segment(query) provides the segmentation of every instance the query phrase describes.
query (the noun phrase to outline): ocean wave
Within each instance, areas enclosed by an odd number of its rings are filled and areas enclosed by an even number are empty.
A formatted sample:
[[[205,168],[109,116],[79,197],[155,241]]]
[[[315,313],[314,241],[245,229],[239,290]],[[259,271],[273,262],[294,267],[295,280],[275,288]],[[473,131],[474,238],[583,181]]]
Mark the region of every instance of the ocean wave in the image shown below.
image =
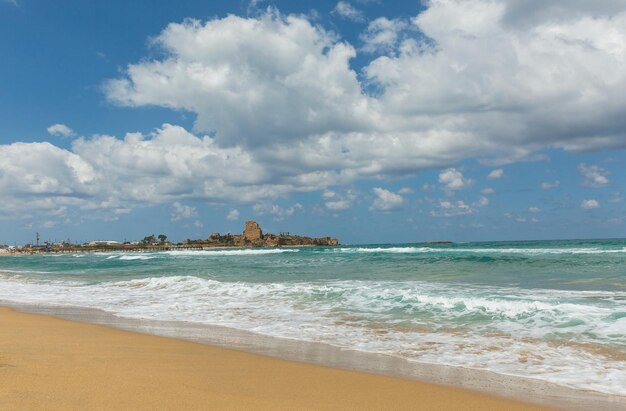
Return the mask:
[[[16,270],[0,268],[0,273],[11,274],[53,274],[52,272],[48,271],[34,270],[26,269],[20,270]]]
[[[539,249],[531,248],[455,248],[413,247],[355,247],[353,248],[344,248],[325,250],[324,251],[347,253],[410,253],[475,253],[484,254],[488,253],[499,254],[522,254],[529,255],[552,254],[605,254],[626,253],[626,247],[619,249],[581,248],[543,248]]]
[[[119,260],[133,261],[134,260],[150,260],[156,258],[155,256],[147,255],[140,255],[127,254],[119,256]]]
[[[233,256],[256,255],[265,255],[272,254],[293,253],[301,251],[297,249],[291,249],[277,248],[275,249],[228,249],[206,250],[176,250],[163,252],[166,254],[173,256]]]
[[[140,278],[92,283],[55,283],[11,281],[0,278],[0,299],[24,303],[67,305],[102,309],[123,317],[193,322],[231,327],[273,336],[320,342],[358,350],[384,353],[416,361],[490,369],[497,372],[543,379],[568,386],[620,393],[626,385],[626,362],[597,354],[592,348],[609,344],[626,347],[626,337],[622,331],[626,323],[626,317],[614,313],[626,313],[626,301],[614,298],[608,293],[585,294],[565,291],[555,294],[548,290],[527,290],[510,287],[504,288],[419,282],[350,280],[318,282],[228,282],[188,275]]]

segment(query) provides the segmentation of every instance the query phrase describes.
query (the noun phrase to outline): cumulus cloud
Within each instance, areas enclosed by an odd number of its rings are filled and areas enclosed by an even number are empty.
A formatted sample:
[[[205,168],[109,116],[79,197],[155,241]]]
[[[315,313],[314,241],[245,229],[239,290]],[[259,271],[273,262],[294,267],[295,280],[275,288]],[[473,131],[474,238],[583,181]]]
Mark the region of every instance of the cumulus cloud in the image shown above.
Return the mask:
[[[528,20],[523,27],[510,23],[510,11],[521,2],[501,0],[464,1],[432,0],[425,11],[414,18],[413,23],[432,43],[409,39],[400,46],[400,53],[395,57],[380,57],[364,69],[370,79],[385,87],[381,100],[385,108],[399,114],[403,121],[427,113],[437,116],[438,121],[451,121],[444,128],[448,131],[464,131],[474,138],[474,147],[482,145],[492,153],[510,142],[511,148],[500,158],[513,160],[524,157],[543,144],[575,151],[624,146],[626,141],[622,133],[626,126],[626,120],[619,113],[624,111],[626,102],[623,91],[626,84],[626,9],[617,7],[609,8],[599,15],[581,2],[560,2],[568,11],[556,19],[535,18]]]
[[[525,2],[514,0],[432,1],[400,31],[401,22],[380,19],[367,38],[387,50],[384,55],[365,56],[359,74],[350,65],[358,49],[302,15],[285,16],[273,9],[247,18],[231,15],[202,22],[192,19],[170,24],[150,42],[159,53],[127,66],[119,77],[105,82],[104,89],[109,102],[130,107],[156,106],[188,111],[196,116],[194,134],[176,125],[165,125],[148,137],[130,133],[123,137],[97,136],[75,140],[69,150],[42,143],[18,143],[1,146],[0,181],[2,213],[77,207],[113,211],[144,205],[196,199],[261,203],[292,192],[321,191],[361,179],[408,175],[424,169],[448,168],[469,157],[505,164],[529,158],[545,147],[579,152],[626,146],[626,9],[604,0],[595,3],[558,0],[533,4],[541,13],[524,13]],[[462,177],[459,184],[453,178],[443,183],[452,192],[469,184]]]
[[[560,181],[558,180],[556,180],[552,182],[543,182],[541,185],[542,189],[546,190],[558,187],[560,186]]]
[[[552,181],[546,181],[542,183],[541,184],[541,188],[545,190],[549,190],[553,188],[555,188],[561,185],[561,183],[559,180],[556,180]]]
[[[372,189],[372,191],[376,196],[375,200],[370,207],[370,210],[375,211],[380,211],[387,212],[397,210],[402,208],[404,204],[404,199],[401,195],[379,187],[377,187]]]
[[[272,216],[274,220],[282,220],[286,218],[291,217],[296,211],[304,209],[301,203],[297,203],[292,206],[285,208],[279,206],[274,204],[265,203],[254,204],[253,209],[254,213],[260,215],[267,215]]]
[[[204,224],[199,220],[195,220],[193,223],[193,227],[194,227],[199,229],[204,227]]]
[[[529,206],[529,211],[532,213],[538,213],[542,210],[541,209],[535,206],[531,206],[530,208]]]
[[[242,143],[251,146],[307,137],[332,131],[357,131],[362,128],[365,117],[369,112],[369,100],[363,95],[355,72],[349,68],[349,60],[355,56],[355,49],[347,43],[337,42],[335,36],[312,24],[302,16],[283,16],[274,11],[270,11],[256,18],[243,18],[233,15],[204,22],[190,19],[183,22],[170,24],[152,42],[164,50],[167,57],[162,60],[151,60],[128,66],[127,77],[109,81],[105,87],[110,101],[129,106],[156,105],[197,112],[196,128],[203,130],[217,130],[216,139],[225,144]]]
[[[489,200],[487,197],[483,196],[481,196],[473,205],[476,207],[485,207],[489,205]]]
[[[240,212],[236,209],[230,209],[228,213],[226,218],[231,221],[233,221],[238,220],[240,216]]]
[[[53,125],[52,125],[47,128],[47,132],[52,135],[55,136],[69,137],[75,134],[73,130],[67,126],[63,124],[55,124]]]
[[[583,177],[583,186],[593,188],[597,188],[602,187],[609,184],[609,180],[606,176],[610,173],[606,170],[596,165],[586,165],[584,162],[578,165],[578,170]]]
[[[325,185],[376,176],[413,173],[418,170],[449,165],[468,157],[490,158],[503,163],[525,159],[544,146],[576,151],[625,146],[626,72],[626,13],[611,7],[595,18],[589,18],[589,8],[576,2],[562,18],[555,20],[535,19],[528,22],[532,29],[511,23],[510,8],[520,6],[504,0],[465,2],[434,0],[407,25],[422,34],[412,37],[393,36],[400,23],[382,19],[372,26],[372,40],[377,28],[392,28],[376,43],[395,50],[366,63],[360,78],[350,65],[356,48],[301,16],[284,16],[274,10],[249,19],[232,15],[203,22],[192,20],[170,24],[152,42],[163,51],[164,57],[128,65],[123,76],[106,83],[106,94],[111,101],[128,106],[154,105],[190,111],[197,114],[196,129],[216,132],[216,142],[224,147],[239,145],[264,162],[281,161],[285,172],[299,171],[310,179],[324,179]],[[374,96],[363,91],[372,86],[378,91]]]
[[[440,201],[437,209],[431,211],[431,215],[434,217],[450,217],[474,214],[477,210],[468,205],[463,201],[460,200],[455,202],[445,201]]]
[[[18,216],[27,216],[32,212],[39,214],[51,214],[63,210],[67,207],[85,203],[84,199],[97,195],[97,188],[92,186],[97,178],[97,174],[91,165],[79,156],[73,153],[55,146],[49,143],[15,143],[8,145],[0,145],[0,190],[3,194],[0,198],[0,214]],[[97,208],[98,203],[92,203],[93,208]]]
[[[473,184],[473,180],[464,178],[463,174],[455,168],[449,168],[440,172],[438,180],[440,184],[442,184],[446,190],[458,190],[466,188]]]
[[[356,8],[351,4],[347,1],[339,1],[334,8],[333,12],[346,19],[356,22],[361,22],[365,21],[365,18],[363,12]]]
[[[611,203],[620,203],[624,201],[624,199],[621,194],[620,192],[615,192],[612,197],[608,200]]]
[[[484,195],[491,195],[495,194],[495,190],[492,188],[487,187],[487,188],[482,189],[481,192]]]
[[[185,205],[179,202],[173,202],[171,210],[171,217],[172,221],[179,221],[183,219],[194,218],[192,217],[197,217],[197,209],[191,206]]]
[[[0,191],[4,194],[0,199],[0,213],[19,215],[30,211],[51,212],[62,207],[73,206],[88,210],[126,210],[130,207],[141,207],[160,203],[181,202],[187,199],[202,199],[215,202],[254,202],[297,191],[314,191],[323,188],[317,179],[311,179],[306,175],[283,173],[261,164],[240,147],[220,148],[212,137],[194,135],[181,127],[166,124],[149,135],[129,133],[122,139],[104,135],[74,140],[71,149],[63,149],[48,143],[16,143],[9,145],[0,145]]]
[[[487,176],[487,179],[492,180],[501,179],[504,175],[504,170],[501,168],[497,169],[495,169],[490,172]]]
[[[368,53],[373,53],[377,52],[386,53],[393,52],[396,48],[402,32],[407,29],[408,23],[401,19],[388,19],[384,17],[380,17],[369,23],[367,29],[361,34],[360,38],[363,43],[362,50]]]
[[[322,195],[324,202],[326,208],[332,211],[343,211],[351,208],[353,205],[357,197],[356,193],[352,190],[347,190],[344,192],[328,190],[325,190]]]
[[[584,209],[593,209],[598,208],[600,207],[600,203],[597,200],[593,199],[586,199],[582,201],[580,207]]]
[[[524,223],[528,221],[527,218],[522,216],[510,213],[505,213],[504,216],[516,222],[520,223]]]

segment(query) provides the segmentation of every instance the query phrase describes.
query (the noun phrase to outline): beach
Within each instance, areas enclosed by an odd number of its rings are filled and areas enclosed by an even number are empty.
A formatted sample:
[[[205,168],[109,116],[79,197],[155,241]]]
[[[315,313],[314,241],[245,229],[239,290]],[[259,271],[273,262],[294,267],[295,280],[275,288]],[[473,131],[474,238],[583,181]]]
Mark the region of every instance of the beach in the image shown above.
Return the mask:
[[[45,409],[49,410],[94,409],[245,409],[268,410],[291,409],[365,410],[419,409],[442,410],[456,409],[477,410],[537,410],[545,408],[459,389],[393,377],[363,373],[282,360],[193,342],[129,332],[97,325],[74,322],[42,315],[22,313],[6,308],[0,308],[0,409]]]
[[[233,350],[261,358],[372,375],[403,381],[422,382],[545,406],[571,410],[614,410],[626,408],[626,343],[625,336],[626,290],[623,285],[625,240],[509,242],[415,245],[407,244],[325,247],[231,249],[214,250],[23,255],[4,258],[0,270],[0,306],[84,324],[99,324],[107,329],[150,335],[200,344],[204,349]],[[49,337],[43,333],[31,350],[46,353]],[[101,356],[88,354],[108,365],[123,349]],[[241,364],[231,368],[250,373]],[[120,358],[117,369],[126,367]],[[230,382],[247,381],[238,377]]]

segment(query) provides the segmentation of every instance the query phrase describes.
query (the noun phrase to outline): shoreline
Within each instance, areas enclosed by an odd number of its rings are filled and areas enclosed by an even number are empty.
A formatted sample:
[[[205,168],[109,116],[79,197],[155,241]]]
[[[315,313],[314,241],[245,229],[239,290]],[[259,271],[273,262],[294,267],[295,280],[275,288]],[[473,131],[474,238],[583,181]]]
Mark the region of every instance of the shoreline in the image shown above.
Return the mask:
[[[9,409],[39,408],[50,409],[250,409],[261,410],[290,409],[319,409],[334,410],[357,409],[408,409],[417,406],[429,409],[475,409],[541,410],[545,408],[465,390],[410,380],[301,363],[176,339],[125,331],[99,325],[76,322],[38,314],[23,313],[7,308],[0,308],[0,385],[4,388],[0,393],[0,406]]]
[[[171,321],[140,320],[117,317],[105,311],[75,307],[51,307],[17,304],[0,300],[0,307],[7,307],[18,312],[41,314],[84,324],[98,324],[109,328],[145,335],[157,336],[198,343],[209,347],[233,350],[283,361],[295,362],[307,366],[319,366],[351,372],[363,373],[427,384],[448,389],[466,391],[480,395],[540,406],[577,410],[587,409],[604,410],[621,409],[626,406],[626,397],[590,391],[578,390],[539,380],[494,373],[489,371],[422,363],[410,362],[399,357],[344,349],[325,344],[277,338],[219,326],[211,326],[194,323]]]
[[[236,245],[228,246],[224,245],[195,247],[181,246],[143,247],[145,248],[122,248],[100,249],[73,249],[61,250],[39,251],[20,251],[0,252],[0,256],[21,256],[71,254],[96,254],[119,253],[149,253],[173,251],[199,251],[222,250],[239,250],[246,249],[255,250],[262,249],[273,250],[287,248],[310,248],[333,247],[344,247],[348,244],[326,245],[302,244],[304,245],[288,245],[268,246]]]

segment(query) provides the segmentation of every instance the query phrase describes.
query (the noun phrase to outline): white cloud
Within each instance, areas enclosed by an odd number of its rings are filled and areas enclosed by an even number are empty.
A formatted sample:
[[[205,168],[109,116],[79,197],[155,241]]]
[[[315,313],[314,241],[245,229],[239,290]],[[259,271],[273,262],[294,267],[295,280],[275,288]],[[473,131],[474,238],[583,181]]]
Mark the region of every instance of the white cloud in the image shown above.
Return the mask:
[[[466,188],[472,185],[473,181],[470,179],[466,179],[461,172],[454,168],[449,168],[439,173],[439,183],[443,185],[446,190],[458,190]]]
[[[555,182],[543,182],[541,185],[542,189],[546,190],[558,187],[560,186],[560,181],[558,180],[553,181]]]
[[[19,7],[19,2],[18,4],[17,0],[2,0],[3,2],[8,3],[16,7]]]
[[[512,147],[501,158],[519,159],[526,156],[537,147],[546,144],[574,151],[624,146],[626,141],[623,136],[626,120],[618,114],[626,109],[626,101],[623,97],[626,80],[626,8],[612,7],[599,14],[580,2],[559,2],[567,12],[554,19],[535,18],[527,21],[524,27],[511,24],[507,17],[515,2],[503,0],[466,1],[431,0],[428,9],[413,20],[415,25],[432,43],[409,39],[400,45],[398,57],[380,57],[364,69],[370,80],[379,83],[385,90],[381,98],[385,108],[395,114],[404,113],[398,118],[409,122],[408,113],[437,115],[438,121],[451,122],[439,129],[461,131],[460,126],[475,139],[474,147],[483,146],[490,152],[510,142]],[[542,135],[550,137],[540,143]]]
[[[322,195],[326,208],[333,211],[343,211],[351,208],[353,205],[357,197],[356,193],[352,190],[346,190],[345,192],[341,192],[329,190],[325,190]]]
[[[521,216],[512,214],[513,213],[505,213],[504,216],[515,221],[519,223],[524,223],[528,221],[526,217]]]
[[[63,124],[55,124],[48,127],[47,130],[48,133],[55,136],[69,137],[75,134],[73,130],[67,126]]]
[[[372,191],[376,196],[375,200],[370,207],[370,210],[375,211],[392,211],[396,210],[401,209],[404,204],[404,199],[401,195],[379,187],[377,187],[372,189]]]
[[[372,42],[387,50],[386,55],[372,57],[358,73],[350,67],[356,48],[303,16],[284,16],[272,10],[247,18],[231,15],[202,22],[193,20],[170,24],[151,42],[160,51],[127,66],[121,76],[104,84],[108,100],[134,108],[152,105],[195,113],[197,136],[177,126],[165,125],[150,136],[128,135],[123,139],[103,135],[75,141],[69,150],[42,143],[0,145],[0,205],[3,213],[47,212],[64,206],[111,210],[192,199],[215,201],[263,202],[292,192],[319,191],[361,179],[408,175],[424,169],[449,167],[471,157],[500,164],[528,159],[545,147],[575,151],[626,147],[626,10],[606,0],[591,2],[557,0],[529,6],[520,0],[480,0],[472,1],[432,0],[401,32],[392,20],[379,20],[380,27],[391,27],[391,32],[372,30]],[[448,190],[459,186],[450,179]],[[215,137],[202,136],[215,131]]]
[[[217,130],[217,140],[223,144],[243,143],[249,147],[302,138],[332,131],[355,131],[362,128],[366,116],[370,114],[368,99],[363,95],[355,72],[349,68],[349,60],[355,56],[355,49],[347,43],[336,42],[336,36],[312,24],[302,16],[282,16],[272,10],[256,18],[243,18],[233,15],[204,22],[189,19],[180,24],[171,23],[153,42],[164,50],[167,57],[162,60],[153,60],[131,65],[127,68],[127,78],[109,81],[105,86],[110,101],[129,106],[157,105],[197,112],[196,128],[203,130]]]
[[[624,198],[622,197],[620,192],[615,192],[612,197],[608,200],[611,203],[620,203],[624,201]]]
[[[584,200],[583,200],[580,206],[581,208],[586,209],[592,209],[599,208],[600,206],[599,202],[597,200],[593,199],[588,199]]]
[[[487,197],[483,196],[481,196],[473,205],[477,207],[486,207],[488,204],[489,206],[489,200]]]
[[[408,187],[402,187],[398,192],[398,194],[404,195],[409,194],[413,194],[414,192],[414,190],[412,188]]]
[[[45,221],[43,221],[40,225],[42,228],[49,229],[54,227],[58,225],[59,221],[47,220]]]
[[[253,210],[255,214],[262,215],[268,215],[272,216],[276,220],[282,220],[286,218],[291,217],[296,211],[304,209],[301,204],[297,203],[292,206],[285,208],[279,206],[274,204],[264,203],[260,203],[253,206]]]
[[[609,173],[608,171],[596,165],[586,165],[584,162],[578,165],[578,170],[583,177],[583,186],[593,188],[598,188],[609,184],[608,178],[606,177]]]
[[[368,53],[380,52],[385,53],[393,52],[396,48],[402,32],[407,29],[408,23],[401,19],[388,19],[384,17],[380,17],[369,23],[366,31],[362,33],[360,37],[363,42],[362,50]]]
[[[487,179],[492,180],[500,179],[504,176],[504,172],[502,168],[498,168],[500,169],[495,169],[490,172],[487,176]]]
[[[347,1],[339,1],[334,8],[334,12],[346,19],[357,22],[363,22],[365,19],[363,12],[359,10],[352,5]]]
[[[0,146],[0,192],[4,193],[0,200],[0,213],[4,215],[25,215],[33,211],[48,212],[66,206],[71,206],[92,210],[91,215],[96,215],[95,210],[116,210],[147,206],[160,203],[181,202],[190,198],[210,201],[253,202],[297,191],[314,191],[324,187],[316,179],[308,180],[306,175],[275,174],[274,170],[260,164],[240,147],[220,148],[210,136],[198,137],[179,127],[166,124],[148,136],[130,132],[122,139],[106,136],[95,136],[89,139],[81,138],[73,141],[71,151],[45,143],[17,143]]]
[[[590,19],[588,7],[575,3],[557,20],[534,19],[527,21],[522,31],[510,16],[513,3],[502,0],[466,2],[434,0],[412,22],[411,29],[423,32],[414,38],[398,36],[396,29],[376,44],[393,48],[389,55],[376,58],[364,66],[362,82],[349,63],[356,54],[355,48],[302,16],[284,16],[273,10],[252,18],[229,16],[202,22],[192,20],[170,25],[153,40],[164,52],[161,59],[146,59],[128,66],[123,76],[105,84],[109,100],[129,106],[155,105],[196,112],[198,130],[216,130],[216,143],[221,147],[239,146],[260,163],[270,165],[279,173],[288,173],[325,187],[365,178],[413,173],[421,169],[447,166],[467,157],[477,157],[505,163],[532,157],[540,148],[553,147],[576,151],[625,146],[626,74],[626,13],[611,7]],[[377,21],[380,27],[395,27],[401,24],[388,19]],[[373,86],[375,96],[363,92]]]
[[[439,204],[438,209],[431,211],[431,215],[435,217],[449,217],[466,215],[473,214],[477,211],[476,210],[464,202],[459,200],[455,202],[445,201],[441,201]]]
[[[238,220],[240,216],[240,212],[236,209],[231,209],[228,213],[226,218],[231,221],[233,221]]]
[[[535,206],[530,206],[528,210],[532,213],[538,213],[542,210],[541,209]]]
[[[173,202],[171,210],[171,217],[172,221],[179,221],[183,219],[194,218],[192,217],[197,217],[197,211],[194,207],[182,204],[179,202]]]
[[[481,193],[484,195],[491,195],[495,194],[495,190],[492,188],[485,188],[481,190]]]

